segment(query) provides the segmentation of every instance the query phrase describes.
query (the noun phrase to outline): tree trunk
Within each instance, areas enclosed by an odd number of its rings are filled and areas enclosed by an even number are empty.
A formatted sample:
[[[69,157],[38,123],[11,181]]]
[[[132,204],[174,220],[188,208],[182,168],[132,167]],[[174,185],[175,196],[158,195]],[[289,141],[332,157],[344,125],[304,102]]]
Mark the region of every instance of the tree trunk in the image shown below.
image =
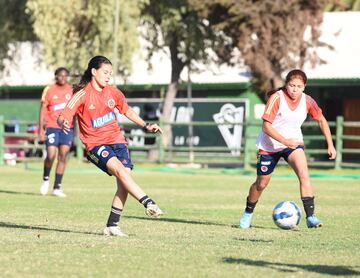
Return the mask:
[[[178,89],[178,82],[180,78],[181,71],[182,71],[185,65],[178,57],[179,52],[178,51],[178,41],[177,34],[174,33],[171,37],[171,42],[169,46],[170,50],[171,60],[171,67],[172,65],[171,74],[171,81],[167,90],[164,102],[163,111],[163,119],[167,122],[171,121],[171,112],[173,108]],[[172,144],[172,130],[171,125],[166,125],[164,128],[164,133],[163,137],[165,147],[170,147]]]
[[[275,73],[275,75],[272,80],[273,85],[274,89],[280,88],[280,87],[284,86],[284,82],[281,77],[280,75]]]
[[[168,87],[165,98],[164,102],[163,111],[163,117],[164,121],[169,122],[171,121],[171,113],[177,93],[177,87],[178,83],[176,82],[172,82]],[[172,130],[171,125],[166,125],[164,128],[164,132],[163,141],[165,146],[168,147],[172,145]]]

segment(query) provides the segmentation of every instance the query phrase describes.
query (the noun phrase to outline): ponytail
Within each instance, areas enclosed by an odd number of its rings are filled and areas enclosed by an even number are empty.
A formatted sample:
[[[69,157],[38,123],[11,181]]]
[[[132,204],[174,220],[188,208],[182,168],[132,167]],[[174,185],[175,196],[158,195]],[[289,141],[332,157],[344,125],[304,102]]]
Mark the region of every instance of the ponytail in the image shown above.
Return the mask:
[[[92,78],[91,69],[87,69],[83,74],[81,77],[80,82],[78,84],[74,85],[73,92],[74,94],[78,92],[87,86],[87,85],[91,80]]]

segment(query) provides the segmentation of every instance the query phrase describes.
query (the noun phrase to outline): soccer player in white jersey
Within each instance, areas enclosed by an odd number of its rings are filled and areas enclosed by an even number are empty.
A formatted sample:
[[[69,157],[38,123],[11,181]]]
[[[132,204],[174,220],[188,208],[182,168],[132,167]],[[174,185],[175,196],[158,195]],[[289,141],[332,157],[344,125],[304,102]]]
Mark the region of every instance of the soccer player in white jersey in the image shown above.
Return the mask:
[[[263,121],[262,130],[258,136],[257,141],[258,154],[257,171],[257,180],[251,185],[247,199],[245,211],[240,219],[240,227],[245,229],[250,227],[254,209],[263,191],[269,183],[274,169],[280,158],[283,157],[295,172],[299,180],[301,197],[306,215],[307,228],[314,228],[321,227],[322,223],[314,214],[314,189],[310,181],[306,157],[304,151],[304,144],[301,130],[301,126],[308,114],[317,121],[327,143],[327,152],[331,160],[335,159],[336,153],[328,123],[317,104],[310,96],[304,93],[307,80],[306,74],[300,70],[296,69],[289,72],[286,77],[285,86],[276,90],[269,92],[270,97],[266,105],[264,113],[262,117]]]

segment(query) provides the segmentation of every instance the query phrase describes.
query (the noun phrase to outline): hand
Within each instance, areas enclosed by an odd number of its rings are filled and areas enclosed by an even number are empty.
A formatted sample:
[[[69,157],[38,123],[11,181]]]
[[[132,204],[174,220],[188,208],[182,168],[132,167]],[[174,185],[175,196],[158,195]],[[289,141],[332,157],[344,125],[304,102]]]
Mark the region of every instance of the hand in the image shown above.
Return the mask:
[[[327,152],[329,156],[330,161],[331,160],[334,160],[336,157],[336,151],[334,147],[335,146],[331,146],[329,147],[328,148]]]
[[[65,134],[69,134],[68,133],[70,130],[70,126],[69,122],[65,119],[64,118],[62,119],[59,117],[57,121],[57,122],[60,127],[64,132]]]
[[[290,138],[288,139],[286,139],[284,145],[286,145],[288,148],[295,149],[300,145],[303,145],[303,142],[299,141],[298,139]]]
[[[156,124],[152,124],[148,125],[145,125],[145,128],[147,132],[156,133],[158,132],[162,134],[163,132],[161,128]]]
[[[46,140],[46,136],[44,131],[45,130],[41,129],[38,135],[38,141],[40,142],[44,142]]]

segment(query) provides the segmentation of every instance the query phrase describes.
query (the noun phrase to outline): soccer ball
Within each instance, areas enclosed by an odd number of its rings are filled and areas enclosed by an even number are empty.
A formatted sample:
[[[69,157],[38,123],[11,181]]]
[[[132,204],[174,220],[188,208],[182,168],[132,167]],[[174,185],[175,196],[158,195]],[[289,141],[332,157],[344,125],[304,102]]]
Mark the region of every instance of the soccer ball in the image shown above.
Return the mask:
[[[274,222],[279,228],[288,230],[290,229],[294,229],[300,223],[301,217],[301,211],[299,207],[293,202],[289,201],[282,201],[276,205],[273,211],[273,218]]]

